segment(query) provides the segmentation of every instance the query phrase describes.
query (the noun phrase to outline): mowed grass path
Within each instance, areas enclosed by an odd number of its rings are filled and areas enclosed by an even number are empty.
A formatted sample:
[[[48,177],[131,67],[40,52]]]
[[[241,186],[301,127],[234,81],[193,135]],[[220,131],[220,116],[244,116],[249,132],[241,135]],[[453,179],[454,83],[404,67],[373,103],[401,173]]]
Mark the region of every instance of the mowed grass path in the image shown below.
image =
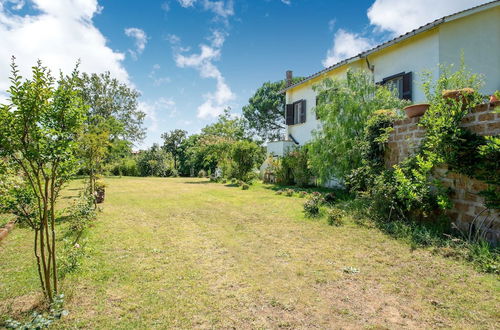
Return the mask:
[[[67,276],[62,283],[62,290],[66,295],[66,307],[71,314],[55,324],[56,328],[259,328],[361,328],[365,327],[412,328],[446,327],[457,328],[495,328],[499,323],[500,289],[497,276],[478,273],[466,264],[437,256],[426,250],[411,250],[409,246],[391,238],[376,229],[349,223],[341,227],[329,227],[324,220],[305,219],[302,213],[303,198],[276,196],[273,191],[259,184],[247,191],[199,179],[177,178],[108,178],[107,199],[95,225],[87,236],[89,252],[78,272]],[[31,248],[32,233],[28,229],[16,228],[0,246],[0,317],[18,313],[37,300],[38,285]],[[346,267],[356,267],[360,273],[350,275],[342,270]]]

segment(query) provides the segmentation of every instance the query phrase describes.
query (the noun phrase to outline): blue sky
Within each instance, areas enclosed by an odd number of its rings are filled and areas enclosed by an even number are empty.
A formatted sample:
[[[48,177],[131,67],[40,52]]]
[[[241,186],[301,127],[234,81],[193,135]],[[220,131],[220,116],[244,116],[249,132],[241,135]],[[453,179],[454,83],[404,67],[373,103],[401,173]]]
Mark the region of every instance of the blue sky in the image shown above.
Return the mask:
[[[127,0],[0,0],[0,78],[0,90],[6,90],[10,56],[15,54],[25,73],[38,57],[54,70],[70,70],[79,57],[82,62],[82,70],[93,72],[111,71],[114,76],[138,89],[142,94],[139,105],[147,114],[145,124],[149,133],[144,142],[136,147],[145,147],[160,141],[161,133],[180,127],[194,134],[213,120],[225,107],[230,106],[235,114],[241,113],[241,108],[256,89],[264,82],[282,79],[287,68],[293,70],[295,75],[308,75],[336,62],[437,18],[485,2],[477,0],[424,0],[416,1],[382,0],[339,1],[327,0],[163,0],[134,1]]]

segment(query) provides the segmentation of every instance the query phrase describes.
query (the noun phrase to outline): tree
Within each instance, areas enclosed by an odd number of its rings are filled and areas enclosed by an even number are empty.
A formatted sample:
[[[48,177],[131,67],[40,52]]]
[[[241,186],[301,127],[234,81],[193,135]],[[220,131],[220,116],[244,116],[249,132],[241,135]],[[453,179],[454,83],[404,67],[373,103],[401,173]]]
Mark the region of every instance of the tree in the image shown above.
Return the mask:
[[[174,169],[177,170],[179,165],[178,163],[180,158],[183,157],[184,151],[184,146],[183,142],[187,137],[187,131],[179,129],[175,129],[175,130],[162,134],[161,137],[164,141],[163,148],[166,152],[168,152],[172,155],[174,163]]]
[[[232,176],[237,179],[246,181],[249,177],[249,173],[260,163],[264,160],[264,154],[263,149],[254,142],[246,140],[236,142],[232,145],[230,155],[232,163],[231,166],[232,172]]]
[[[83,161],[83,166],[89,175],[89,192],[92,197],[94,197],[94,206],[97,207],[97,200],[95,199],[96,193],[96,183],[98,175],[102,173],[102,163],[108,151],[109,141],[109,129],[108,129],[105,121],[101,121],[92,126],[86,125],[83,132],[79,138],[79,154]]]
[[[84,157],[96,156],[95,151],[104,152],[92,160],[87,158],[85,161],[87,165],[92,164],[94,169],[101,169],[104,163],[117,162],[130,154],[134,142],[142,141],[145,135],[145,130],[142,125],[146,114],[138,108],[137,99],[140,95],[138,91],[112,77],[109,72],[101,74],[90,74],[83,73],[80,78],[80,85],[83,100],[88,106],[85,133],[89,133],[86,137],[88,146],[92,145],[95,150],[86,150]],[[87,166],[86,170],[91,177],[93,175]],[[107,141],[102,140],[107,135]],[[91,181],[90,188],[94,187]],[[98,147],[98,143],[103,144]]]
[[[313,133],[314,138],[309,147],[309,154],[313,169],[317,172],[323,181],[329,180],[333,177],[343,178],[354,169],[359,167],[362,159],[360,143],[368,117],[378,109],[401,109],[409,102],[398,98],[395,91],[383,86],[377,85],[373,82],[372,76],[368,73],[363,71],[353,71],[349,70],[345,79],[326,79],[313,88],[318,92],[318,103],[315,110],[322,123],[321,128]]]
[[[250,129],[255,130],[256,134],[263,140],[270,140],[279,138],[285,128],[285,117],[284,115],[286,102],[284,93],[280,93],[286,86],[286,81],[282,80],[274,82],[265,82],[255,93],[249,100],[247,105],[242,108],[243,115],[247,122]],[[295,83],[303,79],[302,77],[295,77],[292,82]]]
[[[20,205],[27,199],[32,199],[33,212],[23,220],[34,230],[34,250],[41,287],[47,300],[52,303],[54,295],[58,290],[56,256],[56,235],[55,231],[56,203],[61,189],[77,168],[77,138],[85,118],[86,108],[78,90],[78,72],[76,68],[70,76],[60,75],[58,81],[51,75],[47,68],[42,66],[40,61],[32,69],[32,78],[23,80],[19,74],[13,57],[12,65],[11,86],[8,91],[10,98],[9,104],[0,106],[0,156],[6,160],[15,173],[20,173],[24,192],[18,196]]]
[[[164,177],[168,176],[172,174],[172,161],[167,153],[157,144],[153,144],[151,148],[140,153],[137,164],[140,176],[149,176]]]
[[[82,74],[81,81],[82,96],[85,103],[89,106],[86,123],[88,125],[95,125],[105,120],[110,130],[110,138],[112,142],[116,140],[122,140],[134,142],[141,142],[145,136],[145,130],[142,125],[145,117],[145,113],[139,109],[137,100],[140,95],[138,91],[123,83],[120,83],[116,78],[112,78],[110,72],[100,74]]]

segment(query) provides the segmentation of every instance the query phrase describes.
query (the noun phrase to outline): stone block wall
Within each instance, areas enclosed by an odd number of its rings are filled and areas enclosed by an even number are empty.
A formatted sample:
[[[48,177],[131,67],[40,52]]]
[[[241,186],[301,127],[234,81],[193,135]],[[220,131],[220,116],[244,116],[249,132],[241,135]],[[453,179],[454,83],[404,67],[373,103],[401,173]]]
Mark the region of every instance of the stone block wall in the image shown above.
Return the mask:
[[[452,189],[451,199],[454,207],[448,212],[450,216],[461,230],[465,232],[469,230],[472,225],[476,228],[481,227],[486,233],[487,239],[496,244],[500,243],[500,215],[498,211],[486,210],[484,206],[484,198],[477,194],[486,188],[488,184],[460,174],[449,171],[444,167],[435,170],[435,176],[441,180],[444,185]],[[425,130],[417,125],[421,117],[398,120],[394,124],[394,129],[388,141],[388,147],[385,157],[386,166],[390,167],[402,161],[417,150],[425,134]],[[496,106],[500,106],[500,101],[493,104],[483,104],[474,109],[471,113],[467,114],[461,125],[480,135],[500,135],[500,113],[492,112]]]

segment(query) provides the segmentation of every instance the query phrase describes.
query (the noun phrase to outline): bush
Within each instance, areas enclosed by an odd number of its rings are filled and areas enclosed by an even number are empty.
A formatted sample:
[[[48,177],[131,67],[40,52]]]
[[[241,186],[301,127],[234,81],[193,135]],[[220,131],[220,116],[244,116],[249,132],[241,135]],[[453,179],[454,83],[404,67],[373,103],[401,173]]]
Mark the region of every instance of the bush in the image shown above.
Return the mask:
[[[205,178],[207,176],[207,172],[206,171],[202,169],[202,171],[201,169],[198,173],[198,177],[201,178]]]
[[[112,175],[119,176],[138,176],[140,175],[139,170],[136,159],[132,157],[122,159],[121,160],[110,165],[110,169],[108,170]]]
[[[243,184],[242,186],[242,190],[248,190],[249,189],[249,185],[247,184]]]
[[[324,197],[325,202],[329,204],[333,204],[335,203],[337,199],[336,195],[332,192],[325,194]]]
[[[307,217],[316,217],[320,215],[320,207],[323,201],[323,200],[320,194],[318,192],[317,194],[313,193],[310,197],[304,204],[304,211]]]
[[[251,172],[257,165],[263,161],[263,152],[262,148],[255,143],[247,140],[242,140],[234,143],[231,148],[230,157],[232,162],[231,167],[231,172],[236,179],[243,180],[249,180],[248,176]]]
[[[166,177],[172,175],[173,165],[173,161],[169,155],[155,143],[150,149],[141,152],[138,158],[137,164],[140,176],[145,176]]]
[[[287,188],[286,190],[285,188],[285,192],[284,190],[286,196],[290,197],[293,196],[293,195],[295,191],[293,189]]]
[[[300,191],[299,193],[299,197],[302,198],[306,197],[307,196],[307,192],[305,191]]]
[[[276,192],[276,195],[282,195],[284,191],[280,189],[281,190],[277,190]]]
[[[344,211],[336,208],[329,208],[327,212],[327,221],[329,225],[334,226],[339,226],[343,225],[343,219],[346,215]]]

